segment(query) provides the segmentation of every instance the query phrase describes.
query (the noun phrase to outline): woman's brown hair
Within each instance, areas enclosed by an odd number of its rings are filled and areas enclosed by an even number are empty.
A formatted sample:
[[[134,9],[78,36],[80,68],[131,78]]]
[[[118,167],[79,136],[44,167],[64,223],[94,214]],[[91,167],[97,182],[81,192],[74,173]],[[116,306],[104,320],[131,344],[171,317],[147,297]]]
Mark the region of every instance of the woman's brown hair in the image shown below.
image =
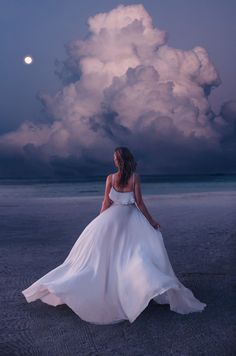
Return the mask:
[[[126,185],[133,172],[135,172],[137,166],[137,162],[135,161],[134,157],[130,151],[127,147],[116,147],[114,151],[116,153],[117,161],[119,166],[120,174],[120,178],[118,184],[118,185],[122,187]]]

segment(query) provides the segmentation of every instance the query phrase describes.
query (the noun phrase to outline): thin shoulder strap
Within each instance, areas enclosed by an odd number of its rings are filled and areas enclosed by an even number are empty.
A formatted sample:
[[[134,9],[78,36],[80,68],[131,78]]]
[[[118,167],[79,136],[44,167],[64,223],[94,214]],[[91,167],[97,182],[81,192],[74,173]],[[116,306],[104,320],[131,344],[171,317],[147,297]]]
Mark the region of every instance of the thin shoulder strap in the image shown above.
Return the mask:
[[[112,174],[112,187],[114,184],[114,174]]]
[[[133,191],[134,189],[134,174],[136,173],[133,173]]]

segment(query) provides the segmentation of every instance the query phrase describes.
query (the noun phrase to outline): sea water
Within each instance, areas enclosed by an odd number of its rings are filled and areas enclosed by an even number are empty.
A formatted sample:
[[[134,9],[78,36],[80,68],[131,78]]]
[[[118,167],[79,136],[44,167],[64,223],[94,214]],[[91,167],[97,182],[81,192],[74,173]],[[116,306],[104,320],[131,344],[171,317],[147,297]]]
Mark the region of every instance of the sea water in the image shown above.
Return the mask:
[[[77,180],[60,180],[52,179],[48,180],[34,179],[0,179],[0,198],[38,198],[81,197],[104,196],[106,176],[88,176]],[[219,192],[236,192],[236,174],[213,174],[211,175],[140,175],[141,185],[141,190],[143,195],[164,195]]]

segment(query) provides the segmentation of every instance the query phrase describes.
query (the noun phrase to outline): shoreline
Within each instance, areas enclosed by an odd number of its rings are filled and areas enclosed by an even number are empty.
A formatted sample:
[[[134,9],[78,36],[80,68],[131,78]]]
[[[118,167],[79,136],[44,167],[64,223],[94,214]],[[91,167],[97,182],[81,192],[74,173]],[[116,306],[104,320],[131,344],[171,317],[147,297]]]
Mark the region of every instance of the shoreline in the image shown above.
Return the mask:
[[[188,197],[189,198],[198,198],[223,196],[236,197],[236,190],[224,190],[220,191],[213,191],[191,192],[178,193],[148,194],[142,194],[144,200],[148,200],[163,199],[163,200],[175,198],[175,199]],[[31,201],[35,200],[38,201],[42,200],[43,201],[50,200],[54,201],[58,199],[59,200],[74,201],[78,200],[79,201],[83,200],[88,201],[92,201],[101,200],[105,195],[83,195],[81,196],[40,196],[18,197],[1,197],[1,201],[7,200],[7,201],[11,200],[20,201]]]

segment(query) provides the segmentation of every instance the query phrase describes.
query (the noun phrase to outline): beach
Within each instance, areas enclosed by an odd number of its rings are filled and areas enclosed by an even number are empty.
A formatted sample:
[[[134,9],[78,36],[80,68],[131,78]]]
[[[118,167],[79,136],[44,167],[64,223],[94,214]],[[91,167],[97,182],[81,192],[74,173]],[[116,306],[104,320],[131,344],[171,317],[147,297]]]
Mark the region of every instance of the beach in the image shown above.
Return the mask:
[[[0,206],[0,225],[1,231],[0,244],[1,252],[0,257],[1,285],[0,296],[1,322],[0,355],[48,355],[52,356],[67,355],[168,355],[194,356],[199,355],[234,355],[233,327],[235,323],[235,294],[236,266],[234,262],[236,239],[236,191],[224,191],[180,193],[165,195],[157,194],[144,196],[144,200],[152,215],[161,225],[161,230],[169,257],[175,273],[184,285],[189,288],[199,300],[207,304],[206,309],[201,313],[182,315],[169,310],[169,305],[159,305],[151,301],[147,307],[132,324],[128,320],[116,325],[93,325],[82,320],[66,305],[50,306],[39,300],[28,304],[21,292],[36,280],[63,262],[76,240],[88,223],[98,215],[101,207],[102,195],[75,197],[46,196],[16,197],[2,196]]]

